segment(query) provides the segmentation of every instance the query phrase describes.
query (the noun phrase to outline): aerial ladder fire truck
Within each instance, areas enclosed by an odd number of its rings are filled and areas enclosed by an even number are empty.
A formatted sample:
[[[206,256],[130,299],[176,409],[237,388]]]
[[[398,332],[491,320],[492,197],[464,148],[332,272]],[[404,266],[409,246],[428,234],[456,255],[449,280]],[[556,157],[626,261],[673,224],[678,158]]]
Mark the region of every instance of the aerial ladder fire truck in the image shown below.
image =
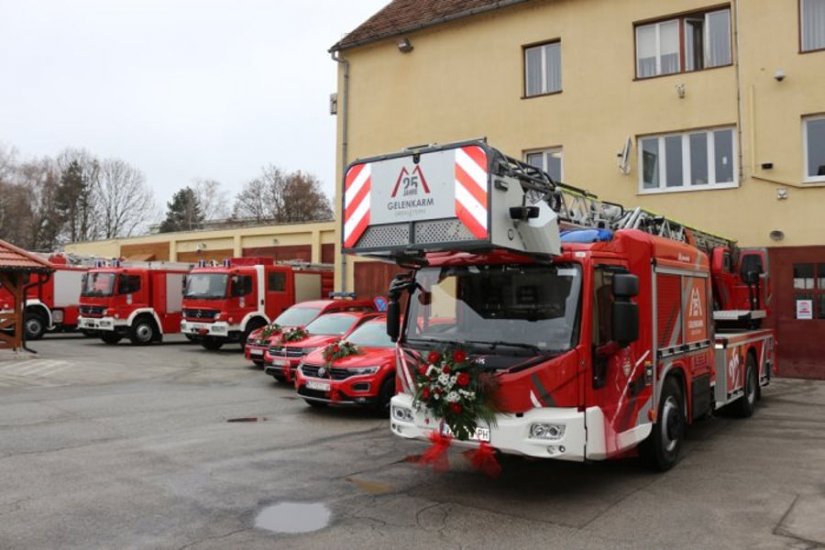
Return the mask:
[[[489,398],[496,414],[488,421],[479,418],[469,436],[453,440],[461,446],[490,446],[499,452],[572,461],[604,460],[637,452],[650,466],[663,471],[676,464],[688,425],[723,408],[741,417],[750,416],[776,365],[774,332],[761,326],[769,310],[770,291],[765,270],[767,259],[763,250],[740,251],[734,242],[639,208],[631,209],[603,200],[584,190],[557,182],[539,169],[502,154],[482,140],[409,149],[400,153],[356,161],[345,172],[342,238],[344,252],[382,259],[410,269],[391,282],[388,331],[398,345],[397,395],[391,400],[391,430],[402,438],[426,439],[451,432],[443,417],[435,415],[429,390],[422,392],[421,376],[432,371],[432,363],[449,352],[456,362],[465,358],[494,381]],[[453,382],[437,373],[444,384]]]

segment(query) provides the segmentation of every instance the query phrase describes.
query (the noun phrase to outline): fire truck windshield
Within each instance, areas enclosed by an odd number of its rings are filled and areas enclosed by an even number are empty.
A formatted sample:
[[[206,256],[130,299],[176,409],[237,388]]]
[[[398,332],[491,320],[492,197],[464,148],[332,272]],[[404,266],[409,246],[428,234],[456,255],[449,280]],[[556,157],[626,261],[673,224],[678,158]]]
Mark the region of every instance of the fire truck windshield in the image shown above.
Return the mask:
[[[187,276],[185,291],[184,297],[194,299],[224,299],[227,295],[228,274],[212,273],[195,273]]]
[[[408,342],[424,341],[429,342],[464,343],[489,351],[511,354],[515,351],[557,353],[568,350],[577,343],[578,335],[579,301],[581,286],[581,268],[572,264],[554,265],[490,265],[426,268],[419,270],[416,276],[416,288],[411,297],[406,336]]]
[[[90,297],[97,297],[112,296],[116,277],[116,273],[106,272],[89,272],[83,276],[81,296]]]

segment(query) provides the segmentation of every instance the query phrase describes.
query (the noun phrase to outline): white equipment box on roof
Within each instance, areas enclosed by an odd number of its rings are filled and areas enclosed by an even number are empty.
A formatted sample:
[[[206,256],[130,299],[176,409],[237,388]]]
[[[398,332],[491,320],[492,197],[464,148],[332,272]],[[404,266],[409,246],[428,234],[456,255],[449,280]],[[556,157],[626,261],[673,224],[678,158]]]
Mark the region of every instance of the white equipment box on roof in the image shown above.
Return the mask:
[[[530,182],[506,173],[512,161],[482,141],[471,141],[408,150],[401,153],[356,161],[347,170],[344,185],[343,252],[390,258],[407,256],[438,250],[474,250],[500,248],[540,255],[556,255],[560,253],[559,225],[557,216],[544,199],[553,188],[540,181]]]

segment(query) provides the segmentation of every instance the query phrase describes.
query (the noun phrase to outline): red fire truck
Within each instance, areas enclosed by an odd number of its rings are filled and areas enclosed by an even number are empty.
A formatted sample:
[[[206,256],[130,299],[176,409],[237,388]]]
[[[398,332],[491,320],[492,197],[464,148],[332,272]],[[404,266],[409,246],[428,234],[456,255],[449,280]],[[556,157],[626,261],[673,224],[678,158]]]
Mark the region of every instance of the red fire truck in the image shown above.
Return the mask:
[[[189,338],[199,342],[206,349],[215,350],[229,342],[239,342],[242,349],[250,333],[264,326],[295,303],[325,297],[332,289],[334,276],[331,266],[314,264],[276,264],[272,259],[247,257],[227,259],[223,264],[206,265],[204,261],[200,266],[193,269],[187,280],[183,303],[184,313],[181,330]]]
[[[47,258],[55,271],[48,277],[31,276],[26,291],[24,326],[26,340],[38,340],[48,331],[71,331],[76,329],[79,310],[79,302],[82,277],[90,268],[79,265],[71,265],[65,255],[55,254]],[[0,309],[5,310],[12,307],[11,295],[0,286]]]
[[[391,430],[400,437],[452,441],[464,446],[493,447],[501,452],[572,461],[598,460],[621,457],[636,449],[649,465],[664,471],[676,463],[688,425],[722,407],[749,417],[775,365],[774,333],[758,327],[765,314],[766,277],[757,260],[749,259],[740,278],[743,254],[729,241],[642,210],[602,201],[586,191],[553,181],[546,173],[502,154],[482,140],[422,148],[355,162],[346,172],[343,229],[343,251],[392,260],[410,269],[391,283],[387,330],[398,343],[397,395],[392,399]],[[473,400],[488,405],[488,421],[462,416],[464,410],[482,410]],[[401,324],[401,303],[407,304]]]
[[[161,262],[145,262],[123,263],[115,261],[109,265],[91,269],[83,278],[80,305],[79,329],[100,337],[106,344],[115,344],[127,336],[134,345],[144,345],[161,341],[164,335],[180,332],[183,287],[190,265]]]

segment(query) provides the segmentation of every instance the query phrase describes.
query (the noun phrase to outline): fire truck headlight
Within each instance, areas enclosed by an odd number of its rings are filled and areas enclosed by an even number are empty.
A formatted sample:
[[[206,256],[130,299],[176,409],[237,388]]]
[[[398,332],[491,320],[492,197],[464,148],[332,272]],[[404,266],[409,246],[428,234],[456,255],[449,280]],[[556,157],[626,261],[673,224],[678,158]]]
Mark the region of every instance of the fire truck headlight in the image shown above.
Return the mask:
[[[394,419],[408,423],[413,423],[414,421],[412,410],[407,408],[403,407],[392,406],[392,416]]]
[[[549,440],[558,440],[563,437],[565,430],[565,426],[562,424],[540,423],[531,424],[530,431],[530,439]]]
[[[214,315],[214,320],[216,321],[220,320],[221,316],[221,313],[219,312]]]

